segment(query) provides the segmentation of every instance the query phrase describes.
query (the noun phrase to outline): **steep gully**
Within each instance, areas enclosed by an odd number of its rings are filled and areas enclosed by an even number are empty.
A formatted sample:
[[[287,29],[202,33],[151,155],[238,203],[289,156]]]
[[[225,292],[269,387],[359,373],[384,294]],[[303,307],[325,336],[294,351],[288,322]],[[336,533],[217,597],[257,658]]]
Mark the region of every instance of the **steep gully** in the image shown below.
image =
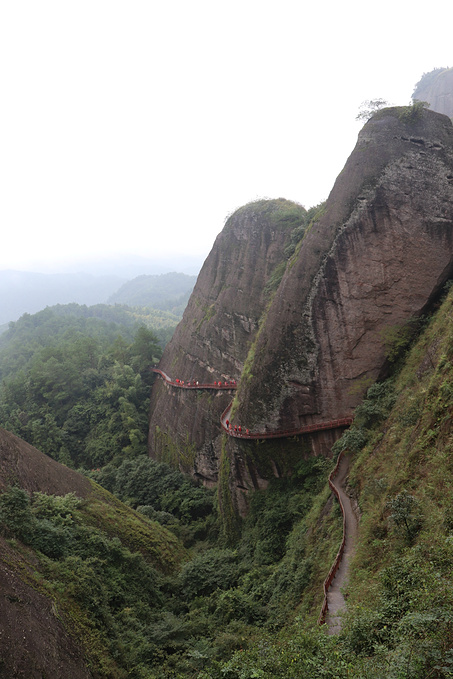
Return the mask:
[[[339,634],[341,627],[341,620],[340,613],[345,607],[345,601],[341,590],[347,579],[350,558],[354,545],[357,529],[357,520],[350,501],[344,490],[344,485],[349,469],[349,458],[340,453],[335,469],[329,475],[329,485],[339,502],[343,518],[343,539],[334,562],[324,583],[324,600],[318,621],[319,625],[326,623],[330,634]],[[346,418],[306,425],[296,430],[267,432],[251,432],[247,429],[231,425],[228,420],[232,405],[232,401],[221,415],[220,422],[223,429],[228,435],[238,438],[255,439],[281,438],[323,430],[349,426],[352,422],[353,418]],[[152,368],[153,373],[159,374],[168,386],[181,389],[234,390],[238,387],[236,381],[229,381],[209,383],[200,383],[194,380],[190,381],[173,380],[164,372],[157,368]]]

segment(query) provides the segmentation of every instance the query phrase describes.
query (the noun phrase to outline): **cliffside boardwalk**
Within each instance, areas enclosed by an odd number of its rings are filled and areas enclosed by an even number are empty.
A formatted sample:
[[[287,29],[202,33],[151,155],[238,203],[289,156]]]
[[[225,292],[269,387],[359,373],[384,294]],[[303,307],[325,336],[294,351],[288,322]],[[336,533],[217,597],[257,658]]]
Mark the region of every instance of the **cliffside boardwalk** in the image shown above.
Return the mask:
[[[224,431],[229,435],[236,438],[251,439],[261,439],[284,438],[317,431],[333,429],[350,426],[354,418],[349,417],[304,425],[300,428],[289,430],[261,431],[263,432],[250,431],[248,428],[241,426],[234,426],[228,421],[232,406],[232,401],[224,411],[220,418],[220,423]],[[232,390],[237,388],[237,383],[235,380],[231,381],[216,381],[213,383],[201,383],[195,380],[184,381],[171,379],[166,373],[159,369],[153,368],[153,372],[160,375],[165,382],[169,385],[176,388],[189,389]]]
[[[324,583],[324,601],[319,618],[318,623],[322,624],[326,623],[330,634],[339,634],[341,627],[341,612],[345,607],[345,601],[341,590],[347,581],[350,557],[353,550],[357,531],[357,520],[350,501],[344,490],[344,485],[349,469],[349,457],[341,454],[333,471],[329,477],[329,485],[339,501],[343,517],[343,538],[335,560]],[[265,439],[289,437],[301,434],[349,426],[353,421],[352,417],[320,422],[306,425],[296,430],[281,430],[270,432],[251,432],[249,429],[231,425],[229,418],[232,406],[232,401],[221,415],[220,422],[223,430],[229,435],[237,438],[250,439]],[[184,389],[203,389],[226,390],[237,389],[237,381],[216,381],[212,383],[202,383],[192,379],[188,381],[172,380],[164,371],[154,367],[152,371],[159,375],[169,386]]]

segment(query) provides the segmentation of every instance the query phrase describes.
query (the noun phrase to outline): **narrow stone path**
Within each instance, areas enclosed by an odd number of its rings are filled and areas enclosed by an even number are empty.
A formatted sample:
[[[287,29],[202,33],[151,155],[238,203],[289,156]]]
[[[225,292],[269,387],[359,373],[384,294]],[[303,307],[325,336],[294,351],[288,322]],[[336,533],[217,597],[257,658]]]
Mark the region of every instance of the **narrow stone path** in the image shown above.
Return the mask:
[[[342,559],[334,579],[331,584],[327,594],[328,608],[326,618],[326,622],[328,629],[328,634],[333,635],[339,634],[341,630],[341,615],[346,606],[344,597],[341,590],[344,588],[348,580],[350,559],[354,550],[358,529],[358,522],[349,497],[344,490],[349,470],[349,456],[344,455],[339,464],[338,472],[332,481],[340,496],[343,506],[345,514],[345,545]]]

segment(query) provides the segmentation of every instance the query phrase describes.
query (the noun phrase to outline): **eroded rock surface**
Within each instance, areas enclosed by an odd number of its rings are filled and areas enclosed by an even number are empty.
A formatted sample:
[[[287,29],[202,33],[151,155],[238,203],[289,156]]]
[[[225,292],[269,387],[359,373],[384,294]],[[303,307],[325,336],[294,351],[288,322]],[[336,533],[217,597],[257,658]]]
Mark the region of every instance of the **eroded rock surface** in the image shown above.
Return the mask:
[[[288,262],[286,270],[272,301],[262,290],[283,253],[288,236],[240,210],[221,232],[203,269],[182,322],[163,356],[161,367],[169,376],[197,379],[235,378],[240,382],[232,422],[255,431],[293,430],[307,424],[350,416],[369,385],[386,369],[385,334],[425,312],[453,272],[453,127],[448,117],[417,107],[383,109],[366,124],[323,209]],[[151,409],[150,454],[170,460],[210,481],[216,481],[222,440],[217,419],[231,397],[224,393],[216,396],[171,389],[160,381],[154,386]],[[288,472],[285,457],[290,447],[264,443],[258,448],[227,437],[223,444],[224,466],[230,476],[230,490],[237,508],[243,509],[243,494],[250,488],[263,487],[270,476]],[[321,432],[304,438],[303,454],[326,454],[339,432]]]
[[[451,275],[453,266],[453,128],[448,118],[426,110],[419,111],[414,120],[406,121],[409,109],[387,109],[375,116],[363,129],[357,143],[327,202],[325,212],[304,239],[296,261],[289,266],[275,297],[255,347],[250,379],[242,381],[236,418],[254,429],[292,429],[312,421],[333,419],[351,415],[369,383],[376,380],[385,365],[385,333],[423,312]]]
[[[260,319],[270,299],[269,283],[279,264],[286,261],[285,251],[295,230],[299,228],[306,215],[305,209],[289,200],[258,201],[236,211],[228,220],[223,230],[219,235],[200,273],[182,320],[164,352],[159,367],[173,379],[195,380],[206,383],[240,378],[248,352],[257,332]],[[202,478],[209,484],[217,481],[221,433],[219,422],[221,414],[233,397],[233,392],[200,392],[177,390],[168,387],[158,378],[152,392],[149,445],[151,455],[161,460],[171,461]]]

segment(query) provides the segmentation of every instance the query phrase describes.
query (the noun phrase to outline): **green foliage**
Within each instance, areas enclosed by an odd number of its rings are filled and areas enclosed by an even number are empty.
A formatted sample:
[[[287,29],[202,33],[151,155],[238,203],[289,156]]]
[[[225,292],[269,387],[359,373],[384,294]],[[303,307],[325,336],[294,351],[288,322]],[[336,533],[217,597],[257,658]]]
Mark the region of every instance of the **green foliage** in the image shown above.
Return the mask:
[[[267,282],[265,288],[265,293],[268,295],[276,291],[282,279],[286,269],[287,263],[286,259],[278,264],[277,264]]]
[[[149,395],[153,377],[149,367],[160,357],[161,349],[153,332],[143,326],[131,328],[119,326],[96,318],[86,318],[82,315],[61,314],[48,309],[33,316],[25,316],[12,326],[0,342],[0,373],[3,379],[0,391],[0,424],[60,462],[74,466],[98,467],[116,458],[133,457],[146,452]]]
[[[416,498],[404,490],[395,497],[389,500],[387,504],[387,509],[391,512],[389,517],[396,527],[402,531],[409,544],[411,544],[421,527],[421,519],[420,504]]]
[[[189,563],[183,567],[180,576],[180,581],[184,598],[190,600],[200,596],[205,596],[210,594],[218,589],[224,590],[231,589],[237,582],[239,576],[238,561],[238,557],[237,553],[231,550],[223,549],[224,550],[211,549],[196,557]]]
[[[340,454],[341,452],[348,451],[355,453],[359,452],[364,446],[367,440],[367,434],[361,427],[352,427],[344,432],[340,439],[337,440],[332,447],[332,452],[336,455]]]
[[[33,529],[32,522],[32,518],[29,506],[29,496],[23,489],[13,486],[0,495],[0,522],[2,526],[3,534],[10,534],[18,537],[26,542],[31,539]]]
[[[362,121],[366,121],[370,119],[376,112],[388,106],[388,102],[382,99],[376,99],[374,100],[367,100],[361,103],[357,117],[356,115],[356,120]]]
[[[292,227],[289,235],[287,244],[284,251],[285,259],[278,263],[273,270],[265,286],[265,294],[269,296],[275,293],[284,275],[288,262],[294,254],[296,249],[303,239],[308,226],[317,213],[319,212],[320,206],[311,207],[308,211],[295,204],[287,208],[276,212],[275,218],[278,224],[284,224]]]
[[[217,535],[217,523],[214,508],[214,492],[195,483],[192,479],[164,463],[159,463],[143,455],[134,459],[126,460],[118,467],[111,464],[88,474],[91,478],[144,515],[167,526],[181,538],[187,546],[195,540],[202,540]]]
[[[406,124],[412,124],[418,120],[421,116],[424,109],[429,108],[430,105],[424,101],[413,100],[410,106],[400,107],[398,111],[398,116],[400,120]]]
[[[392,379],[376,383],[369,388],[367,392],[366,399],[355,409],[355,425],[369,430],[373,429],[387,418],[391,411],[396,399],[394,392]],[[357,452],[361,448],[356,448],[353,452]]]
[[[395,364],[403,358],[405,353],[423,328],[427,320],[423,317],[418,317],[410,319],[403,324],[393,326],[389,326],[382,331],[381,336],[384,343],[386,358],[391,364]]]
[[[33,572],[37,575],[36,588],[45,580],[45,593],[51,596],[65,620],[70,632],[80,638],[90,661],[94,665],[96,677],[147,677],[154,660],[159,663],[161,655],[155,630],[164,623],[167,615],[162,609],[164,599],[162,578],[142,553],[131,551],[122,539],[108,535],[105,530],[91,524],[90,520],[94,515],[87,505],[71,494],[62,497],[33,493],[31,497],[22,489],[13,487],[0,494],[0,528],[4,535],[17,538],[36,551],[33,561]],[[128,530],[133,527],[129,521]]]
[[[320,608],[323,581],[341,540],[341,518],[337,503],[331,504],[326,479],[332,463],[321,458],[302,459],[306,452],[299,446],[297,460],[291,460],[292,477],[273,479],[266,491],[249,492],[250,512],[240,526],[233,508],[230,486],[230,458],[224,441],[217,499],[226,517],[220,537],[217,532],[214,493],[194,484],[173,469],[139,454],[141,444],[137,421],[149,357],[147,332],[108,343],[98,356],[96,343],[82,342],[79,346],[85,362],[77,364],[97,402],[82,399],[72,406],[63,393],[61,358],[69,348],[44,346],[40,362],[29,366],[26,353],[8,357],[24,375],[5,384],[14,403],[25,403],[29,388],[38,383],[32,431],[62,454],[70,447],[60,428],[59,412],[67,412],[63,433],[72,433],[71,449],[79,439],[89,439],[93,459],[108,459],[108,448],[118,440],[129,456],[88,474],[140,510],[139,514],[119,503],[98,488],[98,497],[81,502],[72,495],[56,498],[12,488],[0,495],[0,528],[3,536],[20,543],[21,554],[33,551],[27,575],[55,601],[72,634],[83,641],[94,675],[109,677],[228,679],[295,677],[435,679],[452,676],[453,617],[452,540],[453,404],[452,290],[437,315],[411,347],[394,378],[371,386],[363,403],[356,409],[355,422],[333,449],[357,451],[349,478],[361,510],[360,530],[347,593],[348,609],[340,636],[328,636],[323,629],[312,629]],[[177,573],[176,537],[149,521],[157,521],[182,537],[193,552]],[[73,390],[79,389],[79,371],[67,365]],[[14,410],[17,427],[27,424],[27,411]],[[101,409],[109,423],[107,428],[91,419]],[[255,449],[243,446],[244,461]],[[35,336],[38,345],[43,338],[38,324]],[[290,458],[289,447],[280,450]]]

